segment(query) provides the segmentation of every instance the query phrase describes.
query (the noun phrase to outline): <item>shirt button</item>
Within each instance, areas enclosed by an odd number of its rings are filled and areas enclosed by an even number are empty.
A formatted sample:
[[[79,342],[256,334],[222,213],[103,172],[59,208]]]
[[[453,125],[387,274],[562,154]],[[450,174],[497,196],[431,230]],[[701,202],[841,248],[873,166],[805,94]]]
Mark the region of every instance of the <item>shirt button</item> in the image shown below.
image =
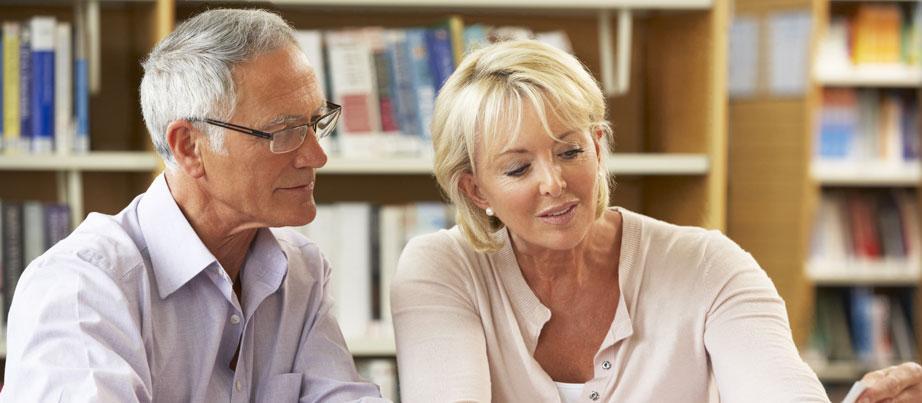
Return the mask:
[[[612,365],[611,365],[610,361],[607,361],[607,360],[602,363],[602,368],[606,370],[612,369],[611,368]]]
[[[234,314],[230,317],[230,323],[235,325],[240,323],[240,318],[238,315]]]
[[[593,391],[589,396],[591,400],[596,401],[600,398],[599,393],[595,391]]]
[[[235,388],[237,392],[241,392],[242,390],[242,386],[240,381],[236,381],[235,384]]]

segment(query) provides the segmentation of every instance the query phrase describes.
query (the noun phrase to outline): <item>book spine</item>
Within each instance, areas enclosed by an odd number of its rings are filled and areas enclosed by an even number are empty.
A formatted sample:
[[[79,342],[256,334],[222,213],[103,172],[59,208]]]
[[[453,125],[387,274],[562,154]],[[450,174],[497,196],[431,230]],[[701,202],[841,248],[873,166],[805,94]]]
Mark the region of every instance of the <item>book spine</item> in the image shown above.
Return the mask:
[[[448,28],[441,27],[430,29],[426,31],[426,40],[435,91],[438,92],[442,86],[454,70],[454,64],[450,33]]]
[[[31,67],[32,75],[30,105],[32,136],[31,148],[33,152],[44,153],[51,152],[53,148],[55,121],[54,111],[55,93],[55,48],[56,22],[53,17],[35,17],[30,21],[31,43]]]
[[[22,219],[22,205],[15,202],[4,201],[2,206],[3,222],[2,234],[3,246],[3,269],[4,273],[3,289],[3,293],[6,309],[9,309],[18,279],[23,269],[22,242],[23,244]],[[8,312],[4,311],[4,322],[6,322]]]
[[[67,23],[59,23],[56,28],[55,49],[55,76],[54,113],[55,121],[54,136],[55,150],[59,153],[68,153],[72,150],[74,134],[73,130],[73,99],[72,92],[73,86],[72,81],[73,69],[71,25]]]
[[[75,17],[74,48],[74,73],[73,77],[74,91],[74,107],[76,115],[75,132],[73,151],[83,153],[90,151],[89,93],[88,34],[85,22],[85,8],[78,5],[75,9]]]
[[[24,151],[31,150],[32,132],[31,101],[32,91],[32,82],[33,78],[32,74],[31,43],[31,31],[29,26],[23,26],[21,30],[19,59],[20,61],[20,89],[19,93],[20,127],[20,148]]]
[[[20,25],[15,22],[4,22],[3,27],[3,62],[4,90],[3,95],[4,149],[8,152],[20,152],[21,131],[20,120],[20,51]]]

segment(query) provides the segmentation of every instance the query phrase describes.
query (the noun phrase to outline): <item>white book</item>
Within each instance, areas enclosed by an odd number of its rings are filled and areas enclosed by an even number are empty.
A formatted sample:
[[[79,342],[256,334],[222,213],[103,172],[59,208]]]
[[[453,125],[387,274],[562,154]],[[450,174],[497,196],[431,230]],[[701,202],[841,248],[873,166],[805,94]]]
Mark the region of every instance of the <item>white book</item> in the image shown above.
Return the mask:
[[[55,122],[55,60],[56,18],[44,16],[35,16],[29,22],[29,29],[31,37],[30,48],[31,65],[30,70],[32,75],[30,101],[31,131],[31,151],[39,153],[50,153],[53,149]]]
[[[41,202],[33,201],[23,202],[23,268],[27,266],[45,251],[44,207]]]
[[[379,386],[382,397],[391,401],[397,402],[399,399],[397,388],[397,377],[396,364],[393,359],[387,359],[377,358],[375,359],[369,359],[360,361],[357,365],[357,370],[361,376],[370,382]]]
[[[297,30],[295,33],[295,38],[300,48],[306,55],[311,66],[313,67],[316,78],[323,96],[326,97],[326,85],[325,62],[322,46],[322,33],[318,30]]]
[[[67,22],[60,22],[56,27],[55,50],[55,129],[54,133],[55,151],[59,153],[70,153],[73,147],[74,131],[73,99],[72,94],[73,76],[72,37],[71,24]]]
[[[367,203],[341,203],[336,206],[339,229],[338,252],[339,264],[333,268],[334,294],[337,300],[336,314],[346,340],[365,337],[372,317],[371,288],[371,247],[370,243],[371,205]]]
[[[406,206],[390,205],[381,207],[380,216],[379,234],[380,244],[380,268],[381,272],[380,283],[380,296],[381,318],[385,329],[391,329],[392,317],[390,305],[390,286],[393,277],[396,272],[398,260],[406,241],[405,215]]]
[[[331,96],[334,102],[343,106],[343,113],[339,127],[339,143],[341,154],[354,157],[374,156],[375,145],[379,140],[381,126],[377,86],[372,47],[368,40],[368,36],[373,34],[368,30],[340,30],[324,32],[324,38],[327,49]]]

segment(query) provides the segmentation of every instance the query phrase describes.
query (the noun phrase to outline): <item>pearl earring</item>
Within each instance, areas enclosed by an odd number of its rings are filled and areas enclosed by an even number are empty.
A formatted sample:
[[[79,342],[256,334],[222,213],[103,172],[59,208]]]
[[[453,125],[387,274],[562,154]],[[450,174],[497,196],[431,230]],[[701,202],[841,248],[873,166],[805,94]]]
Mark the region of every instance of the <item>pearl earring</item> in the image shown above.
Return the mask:
[[[492,217],[494,216],[494,212],[492,208],[488,207],[485,210],[486,215]]]

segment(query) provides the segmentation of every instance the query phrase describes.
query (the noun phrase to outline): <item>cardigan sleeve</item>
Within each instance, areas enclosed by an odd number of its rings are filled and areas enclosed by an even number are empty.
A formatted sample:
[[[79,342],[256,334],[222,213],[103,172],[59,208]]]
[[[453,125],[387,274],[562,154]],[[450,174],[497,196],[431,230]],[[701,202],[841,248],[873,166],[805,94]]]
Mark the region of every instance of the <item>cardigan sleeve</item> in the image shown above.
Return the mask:
[[[707,308],[704,339],[722,402],[828,402],[829,400],[815,374],[800,357],[793,341],[784,303],[768,276],[751,256],[726,237],[716,232],[708,236],[707,255],[705,262],[706,289],[705,304]]]
[[[491,382],[483,327],[473,293],[473,281],[470,275],[471,265],[465,255],[455,246],[445,231],[412,239],[402,253],[391,288],[391,302],[396,340],[400,387],[402,401],[407,403],[426,402],[489,402],[491,398]]]

